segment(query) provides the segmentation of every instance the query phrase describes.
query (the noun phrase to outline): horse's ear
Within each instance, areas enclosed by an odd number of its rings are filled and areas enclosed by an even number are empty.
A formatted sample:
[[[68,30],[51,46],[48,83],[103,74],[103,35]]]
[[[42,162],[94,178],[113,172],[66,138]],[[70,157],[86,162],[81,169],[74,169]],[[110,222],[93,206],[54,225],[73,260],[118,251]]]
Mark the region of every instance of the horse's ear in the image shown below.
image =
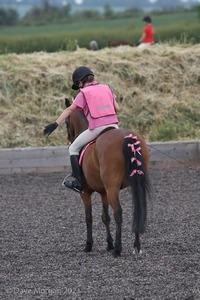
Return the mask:
[[[70,103],[69,99],[65,98],[65,106],[67,107],[71,106],[71,103]]]

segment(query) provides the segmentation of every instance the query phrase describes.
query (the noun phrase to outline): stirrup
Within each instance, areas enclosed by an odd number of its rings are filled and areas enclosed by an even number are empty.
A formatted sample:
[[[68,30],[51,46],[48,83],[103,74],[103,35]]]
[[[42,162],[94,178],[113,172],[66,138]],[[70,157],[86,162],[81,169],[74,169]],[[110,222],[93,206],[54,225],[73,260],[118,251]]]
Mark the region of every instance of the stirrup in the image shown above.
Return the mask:
[[[73,177],[73,175],[72,174],[68,174],[64,179],[62,183],[62,187],[63,186],[67,187],[65,186],[65,182],[69,177]]]
[[[70,189],[79,193],[84,193],[83,190],[78,189],[74,186],[73,185],[73,180],[72,183],[72,187],[69,187],[65,185],[65,183],[69,177],[73,177],[74,178],[72,174],[68,174],[70,175],[67,175],[64,179],[62,183],[62,187],[63,186]]]
[[[83,193],[83,191],[78,189],[77,188],[73,186],[72,190],[78,192],[79,193]]]

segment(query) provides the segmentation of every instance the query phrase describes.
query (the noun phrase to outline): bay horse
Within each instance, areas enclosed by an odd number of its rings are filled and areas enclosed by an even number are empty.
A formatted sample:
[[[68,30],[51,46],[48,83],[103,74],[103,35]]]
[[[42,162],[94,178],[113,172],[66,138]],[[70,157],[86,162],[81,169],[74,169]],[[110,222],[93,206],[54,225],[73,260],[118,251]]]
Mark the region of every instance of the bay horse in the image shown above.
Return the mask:
[[[133,232],[135,233],[134,250],[136,254],[140,254],[140,234],[144,233],[147,213],[146,205],[146,196],[149,191],[149,178],[148,174],[149,162],[149,153],[147,145],[142,137],[129,129],[122,129],[108,128],[110,129],[98,136],[94,143],[90,144],[85,151],[82,162],[83,184],[83,192],[80,193],[83,203],[85,211],[85,216],[87,231],[87,237],[84,251],[88,252],[92,251],[93,244],[92,227],[92,209],[91,196],[95,191],[100,194],[102,202],[102,220],[105,225],[107,236],[107,250],[113,252],[113,256],[117,257],[121,255],[122,247],[121,238],[122,216],[122,210],[119,199],[119,193],[121,189],[130,186],[131,190],[133,205]],[[85,116],[81,110],[76,109],[65,121],[68,135],[68,139],[71,143],[80,133],[88,128],[88,123]],[[114,245],[110,230],[110,226],[109,205],[112,208],[116,225],[116,231]],[[70,102],[66,99],[65,103],[66,107],[70,106]]]
[[[134,45],[133,43],[121,40],[109,40],[108,43],[108,47],[112,47],[110,48],[114,47],[125,46],[135,47],[135,43]]]

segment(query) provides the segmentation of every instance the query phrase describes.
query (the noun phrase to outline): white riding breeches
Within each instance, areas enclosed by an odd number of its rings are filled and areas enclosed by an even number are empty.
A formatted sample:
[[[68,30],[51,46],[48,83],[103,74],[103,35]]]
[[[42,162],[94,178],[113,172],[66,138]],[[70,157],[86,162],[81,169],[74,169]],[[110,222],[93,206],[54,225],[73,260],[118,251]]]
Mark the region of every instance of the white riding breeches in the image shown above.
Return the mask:
[[[88,129],[82,132],[73,142],[70,146],[69,149],[69,154],[72,155],[79,155],[80,150],[87,144],[93,140],[104,130],[109,127],[119,128],[117,124],[108,124],[110,125],[99,126],[101,127],[96,127],[96,128],[92,130]]]
[[[143,49],[152,45],[152,43],[140,43],[137,47],[137,48],[142,49]]]

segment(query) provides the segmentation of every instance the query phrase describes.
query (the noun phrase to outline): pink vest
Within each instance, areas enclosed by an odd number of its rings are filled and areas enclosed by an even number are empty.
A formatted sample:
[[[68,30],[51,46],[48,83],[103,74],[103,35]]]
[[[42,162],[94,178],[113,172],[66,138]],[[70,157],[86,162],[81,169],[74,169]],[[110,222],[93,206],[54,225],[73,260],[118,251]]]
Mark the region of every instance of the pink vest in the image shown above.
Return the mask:
[[[114,98],[111,90],[108,85],[102,84],[97,84],[93,85],[89,85],[79,90],[83,93],[88,106],[89,112],[92,118],[97,119],[103,117],[116,115],[116,113],[114,105]]]

